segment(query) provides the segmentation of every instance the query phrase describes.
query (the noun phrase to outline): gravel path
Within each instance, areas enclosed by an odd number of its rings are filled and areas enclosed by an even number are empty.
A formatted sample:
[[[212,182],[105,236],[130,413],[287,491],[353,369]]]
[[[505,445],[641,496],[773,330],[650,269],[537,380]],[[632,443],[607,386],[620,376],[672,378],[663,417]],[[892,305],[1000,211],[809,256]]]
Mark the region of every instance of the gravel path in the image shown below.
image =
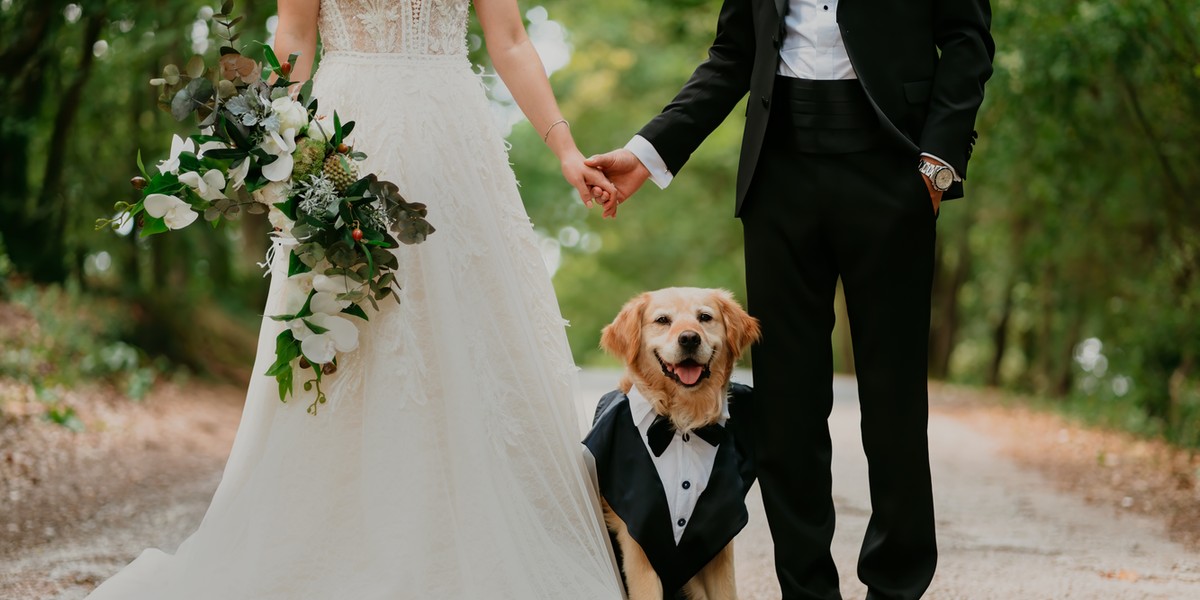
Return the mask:
[[[1170,540],[1164,520],[1084,501],[1080,494],[1064,491],[1040,471],[1021,466],[1004,450],[1011,441],[1011,431],[965,414],[961,406],[942,411],[935,397],[930,429],[941,557],[938,573],[926,597],[932,600],[1048,599],[1200,599],[1200,554]],[[109,499],[87,519],[30,548],[0,548],[0,600],[80,599],[93,587],[149,545],[172,550],[198,523],[220,475],[211,465],[174,484],[130,489]],[[836,380],[836,402],[830,422],[834,441],[834,490],[839,520],[833,551],[843,578],[842,590],[846,599],[862,598],[866,592],[854,575],[855,560],[870,510],[864,459],[859,438],[856,387],[851,379]],[[742,600],[773,600],[780,597],[771,562],[771,542],[756,491],[750,496],[751,523],[737,541],[738,579]],[[602,393],[615,386],[616,373],[589,370],[582,375],[582,402],[589,410]],[[209,418],[224,421],[227,435],[212,439],[208,445],[226,450],[239,413],[227,407]]]

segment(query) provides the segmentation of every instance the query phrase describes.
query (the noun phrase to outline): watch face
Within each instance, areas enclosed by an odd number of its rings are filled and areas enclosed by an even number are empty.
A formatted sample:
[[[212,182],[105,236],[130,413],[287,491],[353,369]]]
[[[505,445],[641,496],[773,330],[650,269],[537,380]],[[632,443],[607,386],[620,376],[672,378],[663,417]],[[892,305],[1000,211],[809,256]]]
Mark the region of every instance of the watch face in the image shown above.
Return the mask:
[[[942,169],[935,174],[933,183],[938,189],[945,190],[949,188],[953,182],[953,174],[950,169]]]

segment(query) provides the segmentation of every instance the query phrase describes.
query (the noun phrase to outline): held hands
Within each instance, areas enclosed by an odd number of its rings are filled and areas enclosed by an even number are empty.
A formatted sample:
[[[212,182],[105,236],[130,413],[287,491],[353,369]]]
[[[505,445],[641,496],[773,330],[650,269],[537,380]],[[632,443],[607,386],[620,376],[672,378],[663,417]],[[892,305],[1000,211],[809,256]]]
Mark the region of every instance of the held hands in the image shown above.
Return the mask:
[[[578,192],[581,200],[587,208],[591,208],[593,203],[597,201],[606,207],[620,192],[602,171],[586,164],[583,154],[576,151],[565,156],[561,160],[561,167],[563,176]]]
[[[578,149],[570,132],[569,123],[564,119],[559,119],[548,128],[544,135],[544,140],[559,158],[564,179],[576,189],[582,202],[590,209],[595,201],[606,203],[617,195],[618,191],[601,170],[585,164],[585,158]]]
[[[650,172],[633,153],[625,149],[619,149],[604,154],[590,157],[585,164],[602,172],[616,189],[610,193],[606,188],[592,187],[591,194],[603,205],[605,218],[615,218],[618,206],[638,191],[650,176]]]

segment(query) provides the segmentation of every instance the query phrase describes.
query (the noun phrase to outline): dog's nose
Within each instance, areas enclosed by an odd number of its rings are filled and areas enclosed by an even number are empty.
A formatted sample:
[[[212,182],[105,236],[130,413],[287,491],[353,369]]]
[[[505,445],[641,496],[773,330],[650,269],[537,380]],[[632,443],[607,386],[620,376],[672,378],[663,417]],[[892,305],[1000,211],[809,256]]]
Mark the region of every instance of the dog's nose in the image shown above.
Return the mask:
[[[678,339],[678,342],[680,346],[686,349],[694,349],[699,347],[701,340],[700,336],[697,332],[691,331],[686,331],[681,333]]]

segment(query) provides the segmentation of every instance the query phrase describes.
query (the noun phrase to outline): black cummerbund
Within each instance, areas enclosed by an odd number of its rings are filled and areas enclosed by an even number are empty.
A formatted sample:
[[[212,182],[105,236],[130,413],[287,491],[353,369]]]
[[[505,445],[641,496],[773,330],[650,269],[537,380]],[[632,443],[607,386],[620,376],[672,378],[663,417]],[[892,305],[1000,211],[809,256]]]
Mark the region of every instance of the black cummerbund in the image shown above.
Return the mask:
[[[858,80],[811,80],[777,76],[771,112],[770,136],[781,142],[787,141],[794,151],[817,153],[843,153],[864,151],[876,147],[883,139],[883,131],[870,101]]]

